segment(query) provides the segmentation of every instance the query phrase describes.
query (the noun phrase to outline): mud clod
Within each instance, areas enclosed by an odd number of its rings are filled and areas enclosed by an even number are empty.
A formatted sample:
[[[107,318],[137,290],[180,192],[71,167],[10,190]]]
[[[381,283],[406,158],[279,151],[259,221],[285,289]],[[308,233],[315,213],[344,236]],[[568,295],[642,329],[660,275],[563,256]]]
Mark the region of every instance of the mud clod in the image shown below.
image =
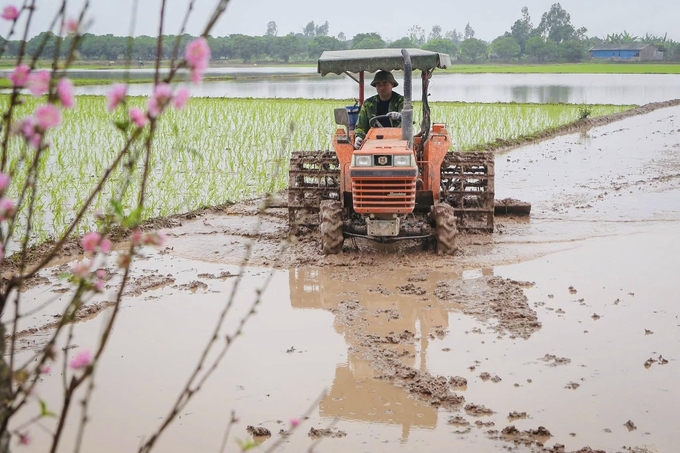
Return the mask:
[[[250,434],[255,437],[269,437],[272,435],[271,434],[270,430],[264,427],[260,426],[256,427],[250,425],[246,427],[246,431]]]
[[[492,415],[495,413],[493,410],[489,409],[484,406],[470,403],[466,405],[464,409],[469,415],[476,416],[485,416]]]
[[[460,427],[466,426],[470,426],[470,423],[464,418],[460,416],[455,416],[448,419],[447,423],[454,426],[462,426]]]
[[[551,366],[565,365],[570,363],[572,359],[562,357],[558,357],[554,355],[549,354],[545,354],[547,355],[540,359],[546,362]]]
[[[409,295],[422,295],[426,294],[426,290],[424,288],[416,286],[412,283],[409,283],[409,284],[397,287],[398,291],[402,294]]]
[[[580,387],[580,384],[575,382],[569,382],[565,387],[566,389],[570,389],[574,390]]]
[[[508,414],[508,419],[511,420],[522,419],[526,419],[527,417],[527,413],[525,412],[521,412],[513,411]]]
[[[460,376],[454,376],[449,379],[449,384],[454,387],[466,387],[468,382],[466,381],[468,380]]]
[[[319,428],[319,429],[312,427],[307,435],[312,438],[328,437],[333,438],[338,438],[345,437],[347,434],[343,431],[337,429]]]
[[[630,420],[628,420],[624,425],[629,431],[633,431],[637,429],[636,425]]]

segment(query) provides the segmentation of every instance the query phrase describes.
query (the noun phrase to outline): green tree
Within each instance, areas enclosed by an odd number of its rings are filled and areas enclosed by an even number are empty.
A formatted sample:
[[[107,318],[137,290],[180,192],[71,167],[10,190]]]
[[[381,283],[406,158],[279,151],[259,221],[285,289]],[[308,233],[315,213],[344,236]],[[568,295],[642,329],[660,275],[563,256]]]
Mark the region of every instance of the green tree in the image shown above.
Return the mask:
[[[553,4],[548,12],[543,13],[540,24],[537,28],[540,33],[545,37],[557,43],[561,43],[568,40],[576,38],[576,31],[570,20],[570,16],[568,12],[561,7],[560,3]],[[579,30],[584,34],[587,30],[583,28]]]
[[[474,62],[487,57],[487,45],[484,41],[474,38],[469,38],[464,40],[461,44],[460,49],[460,54],[461,58],[467,61]]]
[[[464,40],[467,40],[475,37],[475,32],[473,28],[471,27],[469,23],[467,23],[465,28],[464,31]]]
[[[417,25],[413,25],[408,31],[409,37],[414,44],[418,47],[422,46],[425,42],[425,30]]]
[[[276,22],[272,21],[271,21],[267,23],[267,27],[266,36],[277,36],[278,32],[278,30]]]
[[[388,45],[388,47],[393,48],[412,48],[417,47],[409,37],[404,37],[392,42]]]
[[[344,42],[339,41],[336,37],[323,36],[317,36],[310,41],[307,46],[308,52],[309,57],[314,60],[318,59],[322,52],[327,51],[341,50],[344,49]]]
[[[459,46],[462,41],[463,35],[455,29],[451,31],[445,33],[445,38],[450,40],[457,46]]]
[[[292,56],[302,51],[303,45],[300,39],[292,33],[291,33],[283,37],[277,38],[272,47],[273,55],[287,63]]]
[[[329,28],[329,24],[327,20],[323,25],[319,25],[315,27],[315,36],[327,36],[328,34]]]
[[[374,38],[366,38],[359,42],[357,45],[353,46],[353,49],[377,49],[384,48],[386,44],[382,39]]]
[[[428,41],[434,40],[443,38],[442,37],[442,30],[441,26],[435,24],[432,28],[428,38]]]
[[[458,54],[458,50],[457,46],[450,40],[441,38],[428,41],[422,48],[429,51],[438,52],[448,54],[454,57]]]
[[[577,40],[573,39],[561,43],[558,47],[558,54],[560,58],[569,62],[580,62],[585,58],[586,54],[586,49],[583,43]]]
[[[264,42],[261,38],[244,35],[234,35],[233,40],[233,48],[234,54],[245,62],[249,62],[254,57],[263,53],[264,47]]]
[[[554,59],[556,56],[557,45],[552,41],[546,41],[542,36],[533,36],[527,40],[525,51],[527,55],[540,62],[548,61]]]
[[[310,38],[314,37],[316,32],[316,28],[313,20],[307,23],[307,24],[303,29],[303,35],[308,38]]]
[[[499,59],[508,61],[518,57],[521,53],[521,49],[520,45],[516,42],[514,38],[510,37],[499,37],[494,40],[491,45],[491,50],[497,55]]]
[[[520,45],[520,49],[521,53],[525,52],[526,41],[530,38],[533,27],[529,13],[528,9],[525,5],[521,10],[522,14],[522,18],[517,20],[512,26],[510,34],[515,41]]]
[[[373,39],[383,41],[380,35],[380,34],[373,32],[369,33],[360,33],[356,35],[352,38],[351,47],[352,49],[357,48],[356,46],[362,41],[366,39]]]

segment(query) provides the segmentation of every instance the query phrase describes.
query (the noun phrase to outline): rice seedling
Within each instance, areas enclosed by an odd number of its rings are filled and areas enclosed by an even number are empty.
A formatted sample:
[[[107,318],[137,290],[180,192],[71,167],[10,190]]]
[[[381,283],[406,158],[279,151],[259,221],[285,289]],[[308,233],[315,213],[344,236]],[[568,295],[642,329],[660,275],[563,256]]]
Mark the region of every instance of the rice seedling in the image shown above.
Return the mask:
[[[238,201],[285,189],[287,185],[288,156],[292,150],[309,150],[330,149],[331,136],[335,128],[332,110],[348,102],[328,100],[228,99],[198,98],[192,100],[183,111],[169,110],[162,117],[154,143],[146,208],[142,218],[170,215],[208,206]],[[96,177],[104,171],[124,142],[124,137],[115,127],[106,109],[103,96],[79,96],[76,110],[64,112],[63,124],[47,137],[52,145],[41,167],[41,185],[38,189],[42,216],[35,220],[36,241],[42,240],[60,233],[73,215],[73,209],[87,198],[95,185]],[[455,149],[465,150],[498,139],[511,139],[575,121],[579,116],[579,105],[432,103],[432,118],[447,124]],[[93,209],[106,210],[113,191],[123,183],[124,173],[116,172],[96,201]],[[624,110],[626,106],[590,106],[592,117]],[[20,139],[12,138],[10,166],[16,165],[22,154]],[[33,111],[36,103],[35,99],[28,99],[15,113],[18,120]],[[146,98],[129,98],[129,107],[144,107]],[[131,191],[123,201],[131,206],[138,194]],[[114,120],[124,119],[126,114],[122,109],[114,114]],[[7,107],[8,96],[0,96],[0,106]],[[80,232],[88,231],[94,224],[80,225]],[[132,177],[141,178],[141,167],[136,169]],[[416,113],[416,125],[420,121]]]

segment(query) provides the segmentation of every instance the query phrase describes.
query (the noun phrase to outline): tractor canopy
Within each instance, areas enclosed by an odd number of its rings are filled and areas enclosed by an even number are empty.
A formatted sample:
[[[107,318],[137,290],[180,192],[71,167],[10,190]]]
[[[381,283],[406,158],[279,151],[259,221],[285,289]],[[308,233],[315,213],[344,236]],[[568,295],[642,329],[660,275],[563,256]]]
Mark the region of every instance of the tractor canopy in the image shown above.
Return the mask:
[[[342,74],[346,72],[357,73],[364,71],[373,73],[382,70],[404,70],[404,59],[400,49],[392,48],[386,49],[361,49],[337,51],[324,51],[318,61],[318,72],[323,76],[329,73]],[[411,57],[412,68],[425,71],[436,68],[448,68],[451,64],[450,56],[446,54],[418,49],[406,49]]]

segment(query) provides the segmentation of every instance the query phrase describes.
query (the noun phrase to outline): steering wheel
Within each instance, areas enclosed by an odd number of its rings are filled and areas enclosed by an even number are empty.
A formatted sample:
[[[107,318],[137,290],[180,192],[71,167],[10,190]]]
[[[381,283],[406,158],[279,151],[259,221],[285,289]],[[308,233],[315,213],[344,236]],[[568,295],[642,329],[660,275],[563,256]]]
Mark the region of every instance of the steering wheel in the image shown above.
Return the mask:
[[[390,116],[386,114],[384,115],[379,115],[375,116],[369,120],[369,126],[373,128],[385,127],[380,122],[381,119],[388,119],[391,117]]]

